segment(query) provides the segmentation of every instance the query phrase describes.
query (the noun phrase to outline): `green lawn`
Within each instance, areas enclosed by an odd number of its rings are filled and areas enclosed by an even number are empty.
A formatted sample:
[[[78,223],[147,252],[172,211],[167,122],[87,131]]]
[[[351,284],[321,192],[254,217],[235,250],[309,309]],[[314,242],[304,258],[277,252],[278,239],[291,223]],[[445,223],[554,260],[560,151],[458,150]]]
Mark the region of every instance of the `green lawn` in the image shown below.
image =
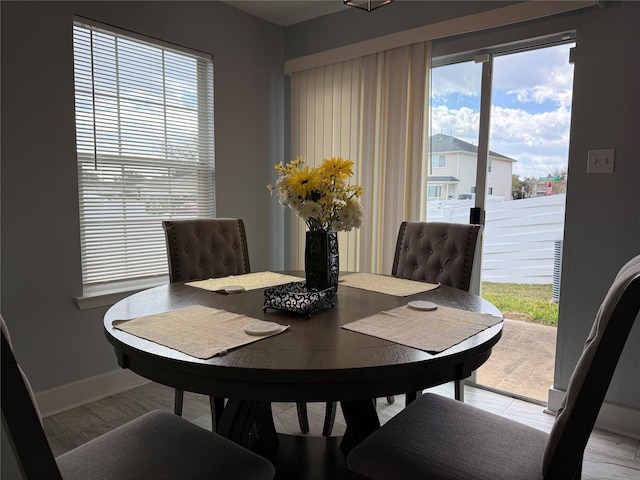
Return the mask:
[[[558,318],[558,304],[551,301],[552,295],[552,285],[524,284],[514,284],[483,282],[481,296],[496,306],[503,314],[505,318],[527,321],[553,326],[557,326]]]

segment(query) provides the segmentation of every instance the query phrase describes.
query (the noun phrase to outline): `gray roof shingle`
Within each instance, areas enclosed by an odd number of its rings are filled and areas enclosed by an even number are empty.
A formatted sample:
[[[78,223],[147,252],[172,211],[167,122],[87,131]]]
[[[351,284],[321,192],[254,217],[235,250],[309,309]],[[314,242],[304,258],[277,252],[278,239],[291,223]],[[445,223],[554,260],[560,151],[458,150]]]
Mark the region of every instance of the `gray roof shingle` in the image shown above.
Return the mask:
[[[436,153],[440,152],[463,151],[477,154],[478,150],[477,146],[463,141],[459,139],[448,135],[441,134],[437,134],[430,137],[431,147],[431,152]],[[501,154],[494,152],[490,150],[488,155],[501,158],[515,162],[516,160]]]

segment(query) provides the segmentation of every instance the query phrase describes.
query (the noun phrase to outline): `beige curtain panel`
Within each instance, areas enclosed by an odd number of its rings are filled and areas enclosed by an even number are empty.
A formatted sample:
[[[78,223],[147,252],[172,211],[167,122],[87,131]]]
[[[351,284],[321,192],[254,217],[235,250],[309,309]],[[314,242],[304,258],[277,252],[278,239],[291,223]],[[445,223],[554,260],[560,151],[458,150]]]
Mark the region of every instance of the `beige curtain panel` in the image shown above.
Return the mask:
[[[291,156],[303,156],[311,167],[326,158],[340,156],[355,161],[354,182],[363,185],[364,222],[361,228],[339,236],[341,270],[358,271],[387,274],[391,272],[398,227],[403,220],[419,220],[423,218],[426,196],[428,114],[430,53],[428,42],[422,42],[347,61],[291,74]],[[304,223],[292,214],[292,243],[291,256],[292,268],[304,268]]]

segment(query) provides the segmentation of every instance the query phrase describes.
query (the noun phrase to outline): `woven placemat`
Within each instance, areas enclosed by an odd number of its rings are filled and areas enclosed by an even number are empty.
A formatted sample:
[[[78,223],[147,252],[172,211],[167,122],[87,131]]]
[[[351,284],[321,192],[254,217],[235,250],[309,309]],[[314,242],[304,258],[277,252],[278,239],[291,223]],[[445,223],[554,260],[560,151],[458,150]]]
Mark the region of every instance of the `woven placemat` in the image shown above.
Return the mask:
[[[304,281],[304,278],[267,271],[238,275],[233,275],[224,277],[188,282],[185,284],[211,291],[222,291],[225,287],[232,286],[242,286],[246,290],[265,288],[292,282]]]
[[[386,311],[343,325],[342,328],[376,337],[432,353],[439,353],[502,321],[502,318],[486,314],[482,314],[441,306],[432,311],[424,311],[413,309],[407,306],[402,306],[392,310]]]
[[[197,305],[163,313],[140,317],[129,320],[115,320],[112,324],[115,328],[179,351],[198,358],[205,359],[224,353],[232,349],[281,333],[289,327],[284,326],[278,331],[268,335],[260,336],[250,335],[244,332],[244,327],[251,323],[261,321],[254,318],[209,307]]]
[[[438,287],[439,285],[383,275],[368,273],[354,273],[340,277],[340,286],[345,286],[397,296],[408,296],[429,291]]]

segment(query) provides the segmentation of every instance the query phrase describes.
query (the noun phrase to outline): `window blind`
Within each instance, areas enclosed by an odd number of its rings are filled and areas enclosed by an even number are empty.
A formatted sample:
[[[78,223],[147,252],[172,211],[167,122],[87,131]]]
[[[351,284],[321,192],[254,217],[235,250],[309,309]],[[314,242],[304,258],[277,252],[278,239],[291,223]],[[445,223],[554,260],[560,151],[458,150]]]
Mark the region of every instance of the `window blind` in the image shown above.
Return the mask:
[[[419,220],[426,201],[427,152],[424,139],[428,128],[428,109],[429,87],[427,76],[429,71],[430,45],[425,42],[398,48],[332,65],[296,72],[291,75],[291,157],[302,156],[310,166],[335,155],[354,160],[354,182],[362,185],[364,192],[361,202],[364,210],[363,226],[351,232],[339,232],[340,269],[388,274],[392,270],[398,227],[403,220]],[[304,240],[305,224],[292,213],[290,258],[291,268],[304,266]]]
[[[73,26],[77,163],[78,172],[83,285],[85,291],[117,290],[118,285],[162,277],[168,274],[165,240],[161,221],[167,218],[215,217],[214,171],[213,64],[211,56],[186,51],[182,48],[159,44],[91,23],[76,20]]]

